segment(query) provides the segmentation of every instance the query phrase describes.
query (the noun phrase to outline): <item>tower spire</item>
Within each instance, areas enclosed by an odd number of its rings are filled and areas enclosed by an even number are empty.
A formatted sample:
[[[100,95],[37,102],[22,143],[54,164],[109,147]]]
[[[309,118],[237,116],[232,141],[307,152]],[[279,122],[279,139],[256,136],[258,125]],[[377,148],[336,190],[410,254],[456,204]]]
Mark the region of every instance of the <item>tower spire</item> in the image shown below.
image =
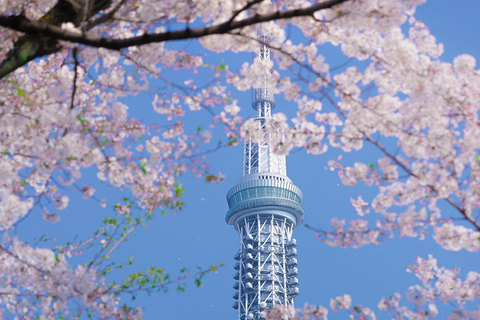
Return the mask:
[[[271,117],[271,111],[275,106],[275,99],[268,85],[269,74],[267,70],[263,75],[259,75],[262,80],[262,86],[259,88],[254,88],[252,94],[252,105],[253,109],[257,110],[257,118],[264,118]],[[259,39],[261,43],[259,47],[258,58],[265,61],[270,61],[270,49],[269,44],[272,39],[271,36],[260,27],[257,32]]]
[[[271,121],[267,121],[271,118],[271,111],[275,108],[276,104],[275,98],[269,87],[269,82],[270,74],[268,70],[264,74],[256,76],[261,79],[261,86],[257,88],[252,88],[252,106],[257,112],[257,117],[258,129],[262,134],[262,140],[257,143],[248,138],[244,147],[243,176],[255,173],[266,172],[280,174],[286,176],[286,168],[285,155],[279,155],[274,153],[269,141],[273,138],[282,139],[282,132],[272,126]],[[259,60],[270,61],[270,49],[269,44],[272,38],[261,26],[257,32],[260,43],[258,55]],[[275,137],[270,136],[275,134]]]
[[[265,72],[261,77],[261,87],[252,89],[252,106],[257,112],[256,122],[261,140],[246,139],[244,149],[243,176],[227,194],[229,209],[225,218],[227,223],[235,226],[240,238],[240,250],[235,256],[235,264],[234,303],[233,308],[237,310],[237,320],[265,319],[263,311],[267,308],[277,305],[294,306],[294,297],[299,294],[298,288],[296,250],[296,241],[292,237],[293,229],[304,220],[305,214],[301,204],[303,195],[301,191],[286,175],[285,156],[274,153],[270,141],[281,138],[283,133],[272,125],[271,111],[276,105],[274,97],[269,87],[269,72]],[[270,60],[270,35],[260,28],[258,32],[260,44],[258,57],[263,60]]]

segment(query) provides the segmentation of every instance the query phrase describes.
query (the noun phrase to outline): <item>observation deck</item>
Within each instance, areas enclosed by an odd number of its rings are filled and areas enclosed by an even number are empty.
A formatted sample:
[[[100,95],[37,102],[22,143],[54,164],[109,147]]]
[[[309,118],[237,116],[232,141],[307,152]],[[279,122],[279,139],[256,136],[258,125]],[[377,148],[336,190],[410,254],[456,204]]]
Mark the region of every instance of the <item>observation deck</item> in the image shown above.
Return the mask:
[[[228,224],[234,225],[237,220],[247,216],[259,214],[259,209],[275,209],[275,214],[281,215],[291,220],[295,226],[300,225],[303,221],[305,217],[305,212],[301,205],[303,194],[301,190],[287,177],[282,175],[264,172],[260,173],[251,174],[239,180],[237,184],[228,191],[227,196],[227,200],[229,207],[225,219]]]

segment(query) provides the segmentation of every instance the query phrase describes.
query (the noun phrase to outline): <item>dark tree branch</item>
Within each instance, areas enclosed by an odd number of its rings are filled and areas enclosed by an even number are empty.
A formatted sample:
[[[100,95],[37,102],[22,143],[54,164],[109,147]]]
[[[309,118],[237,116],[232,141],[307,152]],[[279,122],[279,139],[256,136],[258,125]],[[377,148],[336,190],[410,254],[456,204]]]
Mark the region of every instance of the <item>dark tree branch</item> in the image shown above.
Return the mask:
[[[210,35],[221,34],[225,34],[234,30],[259,23],[290,18],[306,16],[312,16],[317,11],[331,8],[337,5],[352,0],[330,0],[309,7],[283,11],[279,11],[262,15],[255,15],[246,19],[235,21],[228,21],[217,25],[192,29],[188,29],[154,34],[147,34],[124,39],[102,38],[87,34],[77,33],[65,30],[58,26],[43,22],[34,22],[29,20],[22,16],[0,16],[0,26],[27,33],[28,34],[39,34],[50,37],[54,39],[68,41],[94,47],[101,47],[114,50],[120,50],[127,47],[143,45],[152,43],[199,38]]]
[[[73,0],[59,0],[54,6],[38,20],[34,22],[27,19],[22,15],[18,16],[0,16],[0,20],[4,20],[8,21],[14,25],[21,25],[26,22],[41,25],[48,25],[61,30],[62,23],[70,23],[77,27],[94,15],[110,6],[112,0],[87,0],[76,2]],[[36,58],[58,52],[63,48],[56,37],[38,31],[36,32],[27,32],[16,41],[13,48],[4,60],[0,62],[0,79]],[[86,34],[87,29],[84,24],[81,34]]]
[[[77,55],[77,48],[75,48],[72,50],[72,54],[74,61],[74,72],[73,87],[72,91],[70,108],[71,110],[74,109],[74,100],[77,88],[77,82],[78,72],[77,68],[79,67],[79,63]]]

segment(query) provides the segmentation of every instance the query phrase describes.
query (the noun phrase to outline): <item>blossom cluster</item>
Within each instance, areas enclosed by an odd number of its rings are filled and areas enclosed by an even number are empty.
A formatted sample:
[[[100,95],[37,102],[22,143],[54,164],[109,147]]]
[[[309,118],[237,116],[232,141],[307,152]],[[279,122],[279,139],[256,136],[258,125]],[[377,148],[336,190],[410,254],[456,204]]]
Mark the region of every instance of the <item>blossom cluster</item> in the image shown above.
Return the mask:
[[[460,269],[449,269],[437,266],[437,260],[430,255],[427,259],[418,257],[413,265],[407,267],[407,272],[413,272],[422,283],[410,287],[406,297],[409,304],[405,306],[401,306],[401,295],[396,293],[380,300],[377,307],[380,312],[386,312],[395,319],[430,319],[435,318],[439,315],[438,304],[450,304],[456,307],[446,318],[450,320],[465,319],[477,319],[480,315],[479,310],[468,310],[468,303],[477,302],[480,297],[480,274],[476,272],[469,272],[464,280],[460,280]],[[315,306],[306,304],[303,309],[296,310],[291,307],[276,306],[270,310],[264,311],[268,320],[301,320],[328,319],[328,309],[322,306]],[[330,300],[330,309],[334,312],[346,312],[350,319],[377,319],[377,315],[372,309],[358,305],[353,305],[351,296],[347,294]]]

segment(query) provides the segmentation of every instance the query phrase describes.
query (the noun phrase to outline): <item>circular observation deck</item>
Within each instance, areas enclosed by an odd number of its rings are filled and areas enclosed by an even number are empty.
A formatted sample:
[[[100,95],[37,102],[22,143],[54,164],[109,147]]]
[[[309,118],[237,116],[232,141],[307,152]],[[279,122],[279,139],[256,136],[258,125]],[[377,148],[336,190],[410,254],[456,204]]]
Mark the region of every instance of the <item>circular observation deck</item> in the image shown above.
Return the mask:
[[[287,177],[282,175],[269,173],[258,173],[251,174],[239,180],[237,184],[228,191],[227,196],[227,201],[229,206],[229,210],[226,215],[225,219],[228,224],[233,225],[239,219],[247,216],[265,213],[270,214],[272,213],[284,216],[292,220],[296,226],[300,225],[303,221],[305,217],[305,212],[301,205],[303,195],[300,189]]]

